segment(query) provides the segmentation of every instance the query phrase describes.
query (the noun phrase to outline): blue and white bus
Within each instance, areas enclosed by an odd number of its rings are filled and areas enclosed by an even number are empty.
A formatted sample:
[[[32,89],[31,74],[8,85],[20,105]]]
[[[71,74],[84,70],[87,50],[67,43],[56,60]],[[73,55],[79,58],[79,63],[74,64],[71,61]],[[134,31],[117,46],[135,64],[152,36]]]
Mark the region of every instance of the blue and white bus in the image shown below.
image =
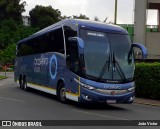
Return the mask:
[[[147,55],[147,51],[145,47],[139,44],[135,43],[131,43],[129,36],[126,30],[120,27],[114,25],[110,25],[103,23],[86,20],[68,19],[52,25],[20,41],[15,45],[17,46],[15,64],[15,81],[19,84],[21,89],[27,90],[29,88],[35,89],[55,95],[57,95],[60,102],[65,102],[69,99],[78,102],[94,102],[117,103],[132,103],[134,99],[135,86],[134,79],[135,64],[133,48],[136,47],[142,50],[142,58],[145,59]]]

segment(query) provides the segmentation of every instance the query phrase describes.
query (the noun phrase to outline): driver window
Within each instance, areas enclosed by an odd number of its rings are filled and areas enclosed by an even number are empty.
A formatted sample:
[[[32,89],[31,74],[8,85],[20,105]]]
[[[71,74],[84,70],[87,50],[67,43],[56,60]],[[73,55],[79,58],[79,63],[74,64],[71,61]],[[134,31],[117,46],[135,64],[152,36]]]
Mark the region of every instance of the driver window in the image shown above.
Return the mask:
[[[67,66],[72,72],[77,73],[78,73],[79,69],[79,65],[78,52],[78,47],[76,41],[74,41],[76,42],[67,40],[71,37],[77,37],[77,26],[72,24],[68,25],[64,25],[65,43],[66,41],[66,60]]]
[[[71,37],[77,37],[77,27],[75,25],[72,25],[68,26],[64,26],[65,42],[66,42],[66,55],[68,56],[70,53],[70,49],[69,51],[70,47],[70,44],[68,39]]]
[[[78,49],[77,42],[73,41],[70,41],[70,44],[69,53],[66,59],[68,68],[73,72],[78,74],[79,72],[79,59],[78,54],[79,56],[78,51]]]

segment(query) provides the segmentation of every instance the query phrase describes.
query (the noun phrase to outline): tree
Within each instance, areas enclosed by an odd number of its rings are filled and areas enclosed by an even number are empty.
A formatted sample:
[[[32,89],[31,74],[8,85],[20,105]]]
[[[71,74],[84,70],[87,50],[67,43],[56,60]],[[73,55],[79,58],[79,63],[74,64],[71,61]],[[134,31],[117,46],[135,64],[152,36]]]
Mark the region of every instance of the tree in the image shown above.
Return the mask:
[[[94,21],[100,21],[98,17],[96,15],[94,18]]]
[[[78,16],[74,16],[73,14],[73,18],[78,19],[84,19],[89,20],[89,18],[85,15],[81,14]]]
[[[115,24],[111,21],[108,21],[109,18],[107,16],[104,21],[105,22],[111,24]]]
[[[58,9],[54,9],[50,6],[46,6],[36,5],[34,9],[32,9],[29,13],[31,20],[31,26],[34,27],[40,27],[40,29],[44,28],[61,20],[61,13]]]
[[[35,32],[39,30],[39,28],[27,27],[22,25],[22,17],[21,13],[25,11],[24,7],[26,3],[25,1],[17,0],[0,0],[0,62],[11,63],[12,63],[12,60],[15,56],[16,46],[16,42],[17,42],[22,39],[27,37]]]
[[[39,30],[39,28],[34,28],[26,26],[20,25],[22,24],[18,25],[14,20],[2,20],[4,21],[0,22],[0,50],[2,50],[6,49],[9,44],[14,44],[20,40],[27,37],[35,32]]]
[[[108,21],[109,18],[107,16],[103,22],[106,23],[113,24],[113,22],[112,21]],[[94,21],[100,21],[98,17],[96,15],[94,18]]]
[[[12,63],[12,61],[15,57],[16,46],[16,42],[17,42],[22,39],[23,39],[36,32],[40,29],[38,28],[34,28],[26,26],[20,25],[18,27],[18,24],[16,30],[12,31],[9,27],[3,26],[3,29],[0,29],[0,61],[6,63]]]
[[[0,0],[0,11],[1,11],[0,15],[0,19],[12,19],[16,21],[18,23],[22,22],[22,16],[21,14],[25,11],[24,6],[25,8],[26,3],[25,1],[21,2],[21,0]]]
[[[14,44],[10,44],[4,51],[0,51],[0,61],[6,64],[7,63],[13,63],[13,59],[15,58],[16,49],[16,45]]]
[[[65,16],[61,16],[61,20],[70,19],[71,17],[72,16],[68,16],[64,15]]]
[[[0,22],[0,50],[3,49],[4,49],[10,44],[14,43],[14,36],[17,29],[17,23],[13,20],[2,20],[4,21]]]

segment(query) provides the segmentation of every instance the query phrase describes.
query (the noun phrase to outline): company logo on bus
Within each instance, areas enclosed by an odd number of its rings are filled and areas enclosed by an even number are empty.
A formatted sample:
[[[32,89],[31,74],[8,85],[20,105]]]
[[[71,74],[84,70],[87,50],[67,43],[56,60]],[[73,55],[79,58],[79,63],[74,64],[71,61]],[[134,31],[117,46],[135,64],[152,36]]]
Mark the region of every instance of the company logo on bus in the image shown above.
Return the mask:
[[[49,67],[49,72],[52,79],[55,79],[57,75],[57,59],[55,55],[53,55],[50,60]]]
[[[37,66],[44,65],[48,65],[48,58],[44,58],[46,57],[42,55],[40,58],[35,58],[34,61],[34,65]]]
[[[113,85],[112,86],[104,85],[104,88],[107,89],[111,89],[120,90],[121,88],[121,86],[117,86]]]
[[[117,93],[115,91],[111,91],[111,95],[115,95]]]

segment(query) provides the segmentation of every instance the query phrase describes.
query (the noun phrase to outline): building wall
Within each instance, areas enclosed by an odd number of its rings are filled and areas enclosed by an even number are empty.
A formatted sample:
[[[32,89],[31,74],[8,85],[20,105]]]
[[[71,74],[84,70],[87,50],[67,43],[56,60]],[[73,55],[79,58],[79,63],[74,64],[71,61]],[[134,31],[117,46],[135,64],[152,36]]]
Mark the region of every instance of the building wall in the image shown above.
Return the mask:
[[[149,3],[160,3],[160,0],[148,0]]]
[[[135,0],[135,22],[134,27],[135,25],[134,30],[134,42],[137,42],[143,44],[148,50],[148,57],[146,58],[151,59],[160,59],[160,32],[146,32],[146,24],[147,20],[146,18],[147,14],[147,10],[148,4],[147,2],[152,3],[160,3],[160,0]]]
[[[148,59],[160,59],[160,32],[147,32],[146,35],[146,46],[148,50]]]
[[[135,16],[134,31],[134,42],[138,42],[144,45],[145,45],[145,41],[146,29],[146,12],[147,4],[147,0],[135,0]]]
[[[30,17],[28,16],[22,16],[23,24],[23,25],[28,26],[30,26]]]

